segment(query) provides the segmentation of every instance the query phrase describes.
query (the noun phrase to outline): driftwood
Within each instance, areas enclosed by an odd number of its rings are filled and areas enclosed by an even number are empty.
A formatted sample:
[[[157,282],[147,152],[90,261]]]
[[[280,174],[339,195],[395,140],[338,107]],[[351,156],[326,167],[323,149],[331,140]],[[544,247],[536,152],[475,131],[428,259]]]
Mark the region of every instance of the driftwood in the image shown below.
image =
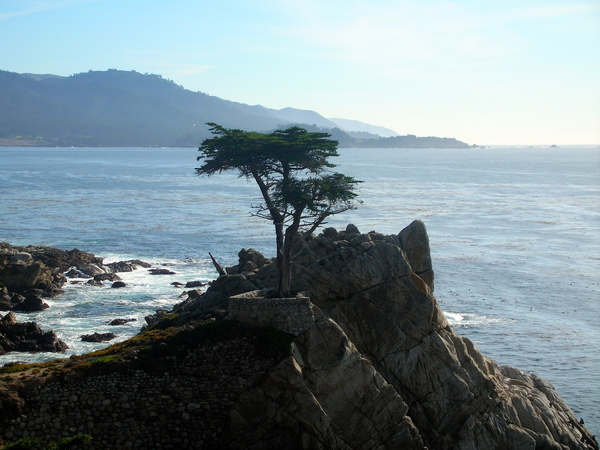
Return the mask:
[[[219,274],[220,275],[225,275],[226,273],[226,271],[224,269],[217,261],[209,251],[209,255],[211,259],[214,266]]]

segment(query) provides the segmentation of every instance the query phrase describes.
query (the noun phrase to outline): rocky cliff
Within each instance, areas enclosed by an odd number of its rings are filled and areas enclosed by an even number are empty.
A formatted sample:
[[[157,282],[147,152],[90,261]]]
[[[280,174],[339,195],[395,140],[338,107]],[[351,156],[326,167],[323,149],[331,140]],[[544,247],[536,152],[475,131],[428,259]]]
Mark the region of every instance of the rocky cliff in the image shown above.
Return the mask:
[[[242,250],[239,263],[212,283],[207,292],[189,291],[187,299],[170,311],[162,311],[147,319],[150,326],[136,338],[93,354],[46,366],[12,368],[4,377],[8,389],[0,393],[0,437],[13,440],[28,434],[51,441],[74,432],[93,436],[88,448],[218,448],[251,449],[274,448],[334,449],[598,449],[598,444],[548,382],[510,367],[501,367],[478,352],[470,341],[454,333],[433,296],[433,275],[426,228],[418,220],[397,235],[385,236],[375,232],[362,234],[353,225],[342,231],[327,228],[322,235],[298,240],[294,262],[294,285],[298,298],[270,300],[275,264],[254,250]],[[287,332],[271,331],[270,324]]]

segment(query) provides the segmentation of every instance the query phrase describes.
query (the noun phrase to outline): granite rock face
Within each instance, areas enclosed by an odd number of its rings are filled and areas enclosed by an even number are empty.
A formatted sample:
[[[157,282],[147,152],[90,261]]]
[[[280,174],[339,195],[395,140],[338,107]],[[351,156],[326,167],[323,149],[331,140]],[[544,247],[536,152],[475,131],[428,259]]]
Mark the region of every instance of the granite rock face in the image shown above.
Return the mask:
[[[163,310],[148,318],[148,331],[119,346],[91,370],[77,369],[78,360],[68,361],[58,374],[34,379],[40,389],[0,389],[0,407],[7,411],[4,438],[23,437],[20,426],[48,440],[65,429],[94,436],[89,448],[173,448],[179,444],[182,448],[285,449],[413,449],[467,450],[544,449],[598,449],[598,444],[548,382],[510,367],[501,367],[480,353],[470,341],[453,332],[433,295],[433,273],[425,225],[415,222],[397,235],[363,234],[353,225],[342,231],[327,229],[322,235],[299,238],[294,251],[293,282],[298,298],[278,299],[266,307],[275,285],[274,262],[251,249],[240,252],[240,262],[211,283],[206,292],[188,290],[187,299],[169,311]],[[290,334],[269,331],[270,316],[275,326],[281,326],[281,310],[296,301],[301,309],[302,327],[289,326]],[[285,343],[285,351],[267,360],[258,356],[267,343]],[[246,335],[232,335],[233,328],[259,330],[271,336],[267,341]],[[259,329],[245,319],[255,317],[255,310],[244,308],[250,299],[255,299],[262,316]],[[122,366],[108,363],[114,355],[130,360]],[[11,381],[27,380],[33,384],[33,369]],[[189,342],[193,333],[207,333],[197,345]],[[260,367],[249,376],[244,375],[246,367]],[[126,391],[118,390],[131,379],[133,383]],[[149,357],[142,356],[149,347],[156,349]],[[41,401],[45,409],[37,411],[35,401]],[[230,310],[243,299],[244,307]],[[64,402],[70,406],[61,412]]]
[[[252,448],[294,448],[317,449],[387,448],[418,449],[425,448],[418,430],[407,415],[408,407],[394,387],[387,382],[368,360],[363,357],[340,327],[332,320],[319,315],[314,326],[299,336],[293,346],[293,354],[273,369],[262,382],[242,394],[230,412],[230,433],[229,448],[244,449],[252,442]]]
[[[295,442],[301,448],[330,448],[535,449],[599,448],[596,442],[548,382],[512,368],[501,367],[480,353],[468,339],[459,336],[452,330],[432,293],[434,279],[425,224],[416,220],[397,235],[385,236],[375,232],[361,234],[354,225],[343,231],[329,229],[319,236],[298,242],[294,261],[293,288],[311,299],[317,313],[314,327],[296,337],[294,355],[283,362],[259,385],[243,394],[231,413],[233,448],[270,448]],[[180,313],[204,311],[223,306],[223,297],[237,294],[219,288],[227,286],[245,287],[246,291],[274,286],[274,263],[244,249],[240,254],[240,263],[217,280],[206,293],[179,305]],[[248,253],[261,264],[248,265]]]

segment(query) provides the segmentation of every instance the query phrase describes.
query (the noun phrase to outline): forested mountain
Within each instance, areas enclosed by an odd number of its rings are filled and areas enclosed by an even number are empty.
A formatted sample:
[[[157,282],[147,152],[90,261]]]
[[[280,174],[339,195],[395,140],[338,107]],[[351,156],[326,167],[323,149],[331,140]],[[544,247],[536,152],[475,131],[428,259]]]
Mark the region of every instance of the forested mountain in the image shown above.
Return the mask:
[[[339,129],[338,125],[315,112],[288,108],[276,110],[257,105],[253,106],[226,100],[203,93],[190,91],[158,75],[111,69],[107,71],[91,71],[66,77],[51,75],[19,74],[0,70],[0,145],[73,146],[159,146],[196,147],[209,135],[206,122],[215,122],[226,127],[260,131],[268,131],[294,124],[303,124],[329,132],[345,147],[387,147],[402,146],[402,136],[383,138],[365,133],[364,137],[377,139],[363,139],[360,134],[350,135]],[[436,145],[436,138],[428,138],[428,145],[408,145],[419,147],[454,146],[447,143]],[[456,146],[467,147],[465,143],[455,140]],[[418,143],[419,138],[412,136],[410,141]]]

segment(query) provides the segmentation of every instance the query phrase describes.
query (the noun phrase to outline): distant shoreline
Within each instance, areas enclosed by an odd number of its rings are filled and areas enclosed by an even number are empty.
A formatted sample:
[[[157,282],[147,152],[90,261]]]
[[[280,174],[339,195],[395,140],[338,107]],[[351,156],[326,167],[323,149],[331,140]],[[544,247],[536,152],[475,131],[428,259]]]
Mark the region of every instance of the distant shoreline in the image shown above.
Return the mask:
[[[448,147],[444,146],[375,146],[371,145],[367,146],[351,146],[339,145],[339,149],[351,148],[358,149],[385,149],[389,148],[408,149],[479,149],[502,148],[546,149],[560,149],[577,147],[580,148],[600,148],[600,143],[596,144],[507,144],[469,145]],[[83,145],[57,145],[54,143],[39,139],[0,138],[0,148],[5,147],[40,148],[154,148],[158,149],[162,148],[166,149],[185,148],[197,149],[201,143],[196,146],[175,146],[153,145]]]

